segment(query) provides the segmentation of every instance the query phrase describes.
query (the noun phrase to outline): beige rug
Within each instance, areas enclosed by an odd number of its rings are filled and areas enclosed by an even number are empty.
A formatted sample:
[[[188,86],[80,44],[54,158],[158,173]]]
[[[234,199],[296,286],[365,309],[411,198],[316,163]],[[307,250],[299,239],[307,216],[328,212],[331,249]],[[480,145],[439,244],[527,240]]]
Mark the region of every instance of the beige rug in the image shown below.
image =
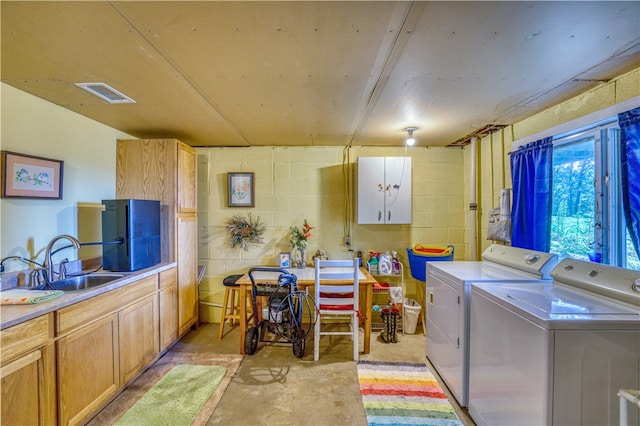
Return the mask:
[[[180,364],[207,365],[214,365],[226,368],[227,372],[222,380],[193,422],[192,425],[201,425],[206,423],[212,414],[243,359],[243,355],[236,355],[201,353],[188,353],[170,352],[166,354],[132,383],[115,399],[87,424],[92,426],[105,425],[112,425],[173,367]]]

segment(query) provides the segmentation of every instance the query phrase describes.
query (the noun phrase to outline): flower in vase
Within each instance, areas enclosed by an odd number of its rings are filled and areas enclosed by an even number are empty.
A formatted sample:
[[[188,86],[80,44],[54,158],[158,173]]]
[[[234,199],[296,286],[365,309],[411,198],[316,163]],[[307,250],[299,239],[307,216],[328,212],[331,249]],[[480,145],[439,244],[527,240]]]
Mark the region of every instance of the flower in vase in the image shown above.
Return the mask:
[[[309,225],[306,219],[305,219],[302,227],[294,226],[290,226],[291,237],[289,242],[289,246],[296,249],[300,251],[306,249],[307,243],[312,236],[310,231],[314,228],[310,225]]]

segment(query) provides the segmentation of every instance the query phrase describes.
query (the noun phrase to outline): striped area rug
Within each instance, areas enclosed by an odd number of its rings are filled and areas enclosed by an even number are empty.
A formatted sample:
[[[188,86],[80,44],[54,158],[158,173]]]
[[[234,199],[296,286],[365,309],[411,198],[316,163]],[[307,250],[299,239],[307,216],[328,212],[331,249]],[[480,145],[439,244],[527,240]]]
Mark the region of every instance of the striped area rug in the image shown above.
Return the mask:
[[[360,361],[357,365],[358,379],[369,426],[386,425],[432,425],[437,426],[448,425],[462,425],[447,397],[426,365],[421,363],[380,362],[366,361]]]

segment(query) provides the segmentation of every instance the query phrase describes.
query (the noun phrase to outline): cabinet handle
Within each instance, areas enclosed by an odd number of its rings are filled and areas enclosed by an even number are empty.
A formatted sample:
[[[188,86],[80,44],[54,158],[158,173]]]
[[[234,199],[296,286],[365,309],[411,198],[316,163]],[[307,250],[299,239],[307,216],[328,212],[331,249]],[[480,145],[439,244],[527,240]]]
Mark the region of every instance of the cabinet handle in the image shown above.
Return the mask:
[[[378,219],[379,223],[382,218],[382,213],[380,210],[378,213]]]
[[[432,293],[430,293],[430,304],[433,304],[434,302],[434,294]]]
[[[390,221],[391,217],[391,211],[388,211],[388,217],[387,221]]]

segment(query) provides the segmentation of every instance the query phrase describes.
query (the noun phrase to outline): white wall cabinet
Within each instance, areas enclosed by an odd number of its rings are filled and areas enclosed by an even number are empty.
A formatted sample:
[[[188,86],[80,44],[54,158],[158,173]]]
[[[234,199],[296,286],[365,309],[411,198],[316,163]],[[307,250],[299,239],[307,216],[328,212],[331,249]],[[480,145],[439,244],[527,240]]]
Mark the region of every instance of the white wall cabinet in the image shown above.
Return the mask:
[[[411,157],[359,157],[357,163],[357,223],[362,224],[411,224],[411,201]]]

